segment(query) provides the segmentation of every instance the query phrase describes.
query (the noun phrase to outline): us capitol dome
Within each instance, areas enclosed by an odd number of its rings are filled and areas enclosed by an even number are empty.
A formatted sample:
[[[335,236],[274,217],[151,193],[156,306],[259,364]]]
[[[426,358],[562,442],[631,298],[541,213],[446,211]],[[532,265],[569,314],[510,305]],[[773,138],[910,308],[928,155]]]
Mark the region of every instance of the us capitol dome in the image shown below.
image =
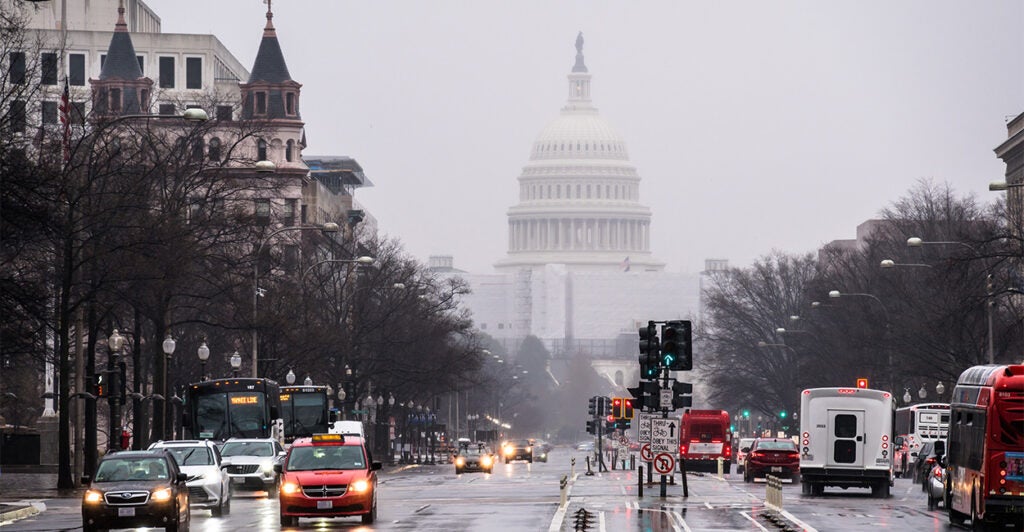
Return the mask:
[[[563,263],[568,271],[663,271],[665,264],[653,257],[650,251],[650,209],[639,202],[640,177],[629,159],[626,143],[598,113],[591,100],[591,77],[584,63],[582,34],[577,36],[575,64],[568,76],[568,99],[559,116],[545,127],[533,144],[529,161],[518,178],[520,186],[519,203],[508,210],[508,253],[494,267],[499,271],[509,272]]]

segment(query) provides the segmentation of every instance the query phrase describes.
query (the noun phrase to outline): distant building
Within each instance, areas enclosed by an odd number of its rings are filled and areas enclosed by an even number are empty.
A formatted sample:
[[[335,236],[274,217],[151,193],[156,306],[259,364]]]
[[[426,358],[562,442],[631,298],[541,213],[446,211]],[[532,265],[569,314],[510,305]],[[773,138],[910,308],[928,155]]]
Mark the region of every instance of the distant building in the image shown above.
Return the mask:
[[[625,142],[598,113],[591,100],[592,78],[584,62],[582,36],[577,38],[575,64],[569,74],[569,99],[557,118],[547,125],[533,143],[529,161],[519,176],[519,203],[508,210],[508,253],[494,265],[497,273],[470,273],[455,269],[452,257],[431,257],[430,264],[435,273],[463,277],[474,291],[461,302],[472,311],[476,327],[514,350],[526,335],[539,337],[556,358],[580,353],[595,358],[594,365],[612,382],[636,382],[637,328],[649,320],[695,319],[699,306],[699,275],[664,272],[665,264],[653,256],[650,249],[651,211],[639,202],[640,176],[629,160]]]

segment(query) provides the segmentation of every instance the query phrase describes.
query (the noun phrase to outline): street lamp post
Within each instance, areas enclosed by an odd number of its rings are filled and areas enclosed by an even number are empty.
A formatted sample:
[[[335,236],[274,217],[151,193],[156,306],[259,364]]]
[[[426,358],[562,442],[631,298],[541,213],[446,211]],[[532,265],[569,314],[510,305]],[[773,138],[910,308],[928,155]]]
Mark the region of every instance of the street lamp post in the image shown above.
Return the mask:
[[[307,375],[307,376],[304,380],[303,384],[306,386],[312,386],[313,384],[313,382],[310,376]]]
[[[204,340],[197,350],[197,354],[199,359],[201,363],[201,376],[200,381],[204,382],[208,380],[206,375],[205,368],[206,363],[210,355],[210,351],[207,344]]]
[[[942,395],[945,391],[945,387],[941,381],[936,384],[935,390],[937,395],[938,402],[942,402]]]
[[[287,385],[291,385],[295,384],[296,376],[292,368],[289,368],[289,370],[285,377]]]
[[[888,333],[891,327],[891,323],[888,311],[883,302],[875,295],[868,293],[845,293],[838,290],[831,290],[828,294],[830,298],[835,299],[843,297],[865,297],[876,301],[882,310],[885,317],[885,326],[884,333]],[[889,377],[889,389],[892,390],[895,386],[895,379],[892,361],[892,350],[890,345],[886,344],[885,348],[887,359],[887,363],[886,372]]]
[[[989,264],[975,247],[964,242],[954,241],[925,241],[918,237],[910,237],[907,241],[908,247],[921,247],[925,245],[958,245],[967,248],[976,258],[981,258],[985,267],[987,275],[986,301],[985,302],[988,341],[987,342],[987,355],[989,364],[994,364],[993,325],[992,307],[993,301],[992,280],[993,278],[992,271]]]
[[[291,226],[283,227],[272,232],[260,240],[255,250],[253,262],[253,295],[252,354],[252,377],[258,377],[258,301],[260,290],[258,282],[259,276],[259,257],[265,245],[269,242],[271,238],[281,233],[289,231],[319,230],[325,233],[335,233],[340,229],[337,223],[329,222],[319,226]]]
[[[159,394],[161,398],[160,401],[160,437],[164,439],[168,438],[166,422],[168,413],[167,404],[164,398],[169,397],[168,390],[168,369],[171,357],[175,351],[176,343],[172,336],[168,333],[162,343],[162,350],[165,355],[162,367],[162,388]]]
[[[241,357],[238,351],[235,351],[231,356],[229,360],[231,367],[233,371],[233,376],[237,379],[241,365]]]
[[[110,375],[111,385],[108,396],[110,412],[108,439],[108,451],[111,452],[120,450],[121,417],[120,402],[121,378],[119,360],[124,342],[124,337],[119,334],[118,330],[114,329],[108,340],[108,346],[110,350],[108,367],[111,371]]]

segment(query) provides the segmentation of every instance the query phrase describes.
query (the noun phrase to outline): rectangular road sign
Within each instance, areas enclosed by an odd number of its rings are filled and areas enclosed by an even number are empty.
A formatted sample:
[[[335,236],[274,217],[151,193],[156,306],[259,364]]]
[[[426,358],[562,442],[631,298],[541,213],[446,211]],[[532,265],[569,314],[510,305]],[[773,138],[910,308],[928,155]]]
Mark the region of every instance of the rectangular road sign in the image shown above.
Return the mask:
[[[651,420],[655,418],[655,414],[651,413],[642,413],[638,413],[638,442],[642,443],[650,443],[651,439]]]
[[[671,418],[665,419],[657,418],[651,420],[651,450],[655,455],[662,452],[669,453],[678,453],[679,430],[680,420]]]
[[[672,409],[673,389],[660,389],[660,400],[659,407],[665,409]]]

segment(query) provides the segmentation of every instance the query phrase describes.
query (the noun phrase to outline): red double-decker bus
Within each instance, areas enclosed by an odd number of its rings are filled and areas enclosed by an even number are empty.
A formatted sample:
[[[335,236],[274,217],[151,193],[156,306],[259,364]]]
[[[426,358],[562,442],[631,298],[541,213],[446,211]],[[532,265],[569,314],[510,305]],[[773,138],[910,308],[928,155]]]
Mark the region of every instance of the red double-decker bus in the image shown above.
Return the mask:
[[[946,505],[951,523],[958,524],[969,518],[975,530],[984,530],[997,523],[1018,524],[1017,530],[1024,529],[1024,365],[985,365],[970,368],[962,373],[953,392],[947,451]]]
[[[726,470],[731,466],[732,447],[731,442],[730,419],[728,412],[723,410],[696,410],[692,409],[683,414],[680,432],[680,461],[684,463],[687,471],[698,471],[713,472],[717,471],[719,458],[723,459]]]

